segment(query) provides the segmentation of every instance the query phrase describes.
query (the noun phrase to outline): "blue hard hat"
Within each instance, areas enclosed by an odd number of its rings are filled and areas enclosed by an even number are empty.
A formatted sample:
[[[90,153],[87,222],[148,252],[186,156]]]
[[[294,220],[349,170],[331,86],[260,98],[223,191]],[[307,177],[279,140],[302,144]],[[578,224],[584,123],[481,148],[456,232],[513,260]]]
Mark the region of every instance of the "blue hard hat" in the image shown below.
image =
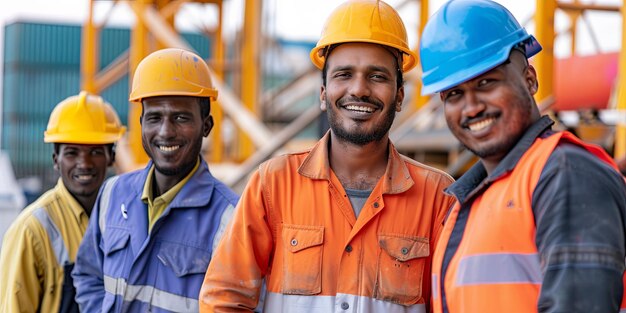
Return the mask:
[[[533,36],[528,34],[507,9],[498,3],[488,0],[451,0],[445,4],[430,18],[425,27],[420,40],[420,55],[422,71],[423,95],[443,91],[480,75],[492,69],[505,62],[508,58],[512,48],[518,46],[525,52],[527,59],[541,51],[541,46]]]

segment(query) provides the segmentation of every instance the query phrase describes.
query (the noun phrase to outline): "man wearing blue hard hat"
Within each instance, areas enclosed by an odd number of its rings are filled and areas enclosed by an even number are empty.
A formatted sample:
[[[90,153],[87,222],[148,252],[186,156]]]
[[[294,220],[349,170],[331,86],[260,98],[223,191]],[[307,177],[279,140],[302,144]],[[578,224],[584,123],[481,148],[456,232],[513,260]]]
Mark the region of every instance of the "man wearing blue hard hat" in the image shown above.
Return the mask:
[[[584,143],[570,133],[550,130],[553,122],[549,117],[541,115],[533,97],[539,87],[535,69],[526,60],[542,50],[539,43],[523,29],[507,9],[497,3],[486,0],[452,0],[439,9],[428,21],[420,42],[424,94],[438,93],[443,101],[446,120],[451,131],[465,147],[479,157],[480,161],[445,191],[456,197],[457,202],[447,219],[433,258],[433,310],[439,312],[619,312],[623,294],[623,276],[626,251],[626,186],[613,161],[601,148]]]

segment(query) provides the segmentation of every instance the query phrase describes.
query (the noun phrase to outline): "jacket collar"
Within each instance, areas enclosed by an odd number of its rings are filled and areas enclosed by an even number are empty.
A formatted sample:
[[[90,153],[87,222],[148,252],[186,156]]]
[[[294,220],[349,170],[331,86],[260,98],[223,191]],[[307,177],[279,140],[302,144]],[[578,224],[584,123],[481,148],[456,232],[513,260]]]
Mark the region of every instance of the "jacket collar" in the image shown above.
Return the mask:
[[[414,183],[409,171],[402,157],[398,152],[390,140],[389,145],[389,152],[388,161],[385,173],[383,177],[382,186],[382,192],[386,194],[395,194],[403,192],[409,189]],[[330,180],[330,171],[332,170],[329,165],[329,153],[330,131],[328,131],[310,151],[298,169],[299,174],[312,179]]]
[[[538,137],[551,128],[554,123],[548,116],[543,116],[530,126],[513,148],[502,160],[496,167],[491,175],[487,177],[487,171],[480,161],[470,168],[470,170],[463,175],[454,183],[445,190],[448,194],[454,195],[460,203],[464,203],[469,200],[475,195],[486,188],[493,182],[513,170],[525,152],[528,150]]]
[[[214,189],[216,180],[210,172],[207,164],[203,158],[200,158],[200,165],[192,176],[174,198],[168,207],[199,207],[207,205],[211,198],[212,193]],[[137,190],[138,197],[141,197],[144,185],[153,164],[150,160],[138,177],[140,179],[133,184]]]

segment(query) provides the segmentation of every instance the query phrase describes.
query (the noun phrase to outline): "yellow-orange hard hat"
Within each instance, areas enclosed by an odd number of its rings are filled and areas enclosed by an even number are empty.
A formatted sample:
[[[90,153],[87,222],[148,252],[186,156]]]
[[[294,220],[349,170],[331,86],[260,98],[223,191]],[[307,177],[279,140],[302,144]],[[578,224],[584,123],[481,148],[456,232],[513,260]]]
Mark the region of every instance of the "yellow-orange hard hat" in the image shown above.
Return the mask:
[[[125,133],[126,129],[121,123],[117,114],[111,105],[98,96],[89,94],[85,91],[81,91],[79,95],[69,97],[58,104],[53,110],[50,116],[46,131],[44,133],[44,142],[49,143],[99,144],[108,144],[116,142]]]
[[[134,102],[141,102],[143,98],[159,96],[181,96],[208,97],[214,100],[217,98],[217,91],[214,87],[211,80],[208,67],[204,60],[194,53],[186,50],[175,48],[169,48],[156,51],[145,57],[139,64],[133,76],[132,86],[129,101]]]
[[[378,0],[351,0],[337,7],[331,14],[327,20],[322,31],[321,37],[316,46],[310,53],[310,57],[313,63],[317,68],[322,69],[325,62],[325,48],[331,45],[350,42],[363,42],[383,45],[397,49],[403,53],[402,71],[407,72],[416,65],[417,54],[409,49],[406,30],[404,25],[396,10],[386,3]]]

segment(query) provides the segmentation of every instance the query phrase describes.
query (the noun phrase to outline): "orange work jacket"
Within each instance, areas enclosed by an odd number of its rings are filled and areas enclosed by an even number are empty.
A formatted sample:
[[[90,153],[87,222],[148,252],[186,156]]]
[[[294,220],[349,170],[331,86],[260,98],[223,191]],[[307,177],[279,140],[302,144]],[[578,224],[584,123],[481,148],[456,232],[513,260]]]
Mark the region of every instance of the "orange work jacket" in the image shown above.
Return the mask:
[[[225,234],[210,263],[200,295],[201,312],[219,312],[248,311],[256,307],[264,277],[267,289],[264,302],[264,312],[427,312],[430,296],[430,271],[431,257],[446,214],[454,202],[454,198],[444,195],[443,190],[453,182],[452,178],[439,170],[427,167],[399,154],[390,143],[386,172],[376,185],[357,219],[342,185],[329,166],[328,153],[329,136],[328,132],[312,150],[278,157],[263,164],[251,178],[238,205],[231,226]]]
[[[441,287],[441,273],[444,255],[460,210],[460,204],[457,202],[446,221],[434,255],[432,276],[433,288],[433,312],[438,313],[443,312],[442,289],[445,293],[449,313],[466,312],[494,313],[499,312],[537,312],[537,304],[542,281],[542,275],[538,250],[535,243],[535,222],[531,204],[533,192],[548,158],[559,143],[565,141],[581,146],[602,160],[615,167],[610,157],[598,147],[585,144],[569,132],[560,132],[545,138],[538,138],[521,158],[512,172],[493,182],[491,186],[475,198],[471,207],[463,235],[455,254],[451,259]],[[502,234],[513,234],[508,236]]]

